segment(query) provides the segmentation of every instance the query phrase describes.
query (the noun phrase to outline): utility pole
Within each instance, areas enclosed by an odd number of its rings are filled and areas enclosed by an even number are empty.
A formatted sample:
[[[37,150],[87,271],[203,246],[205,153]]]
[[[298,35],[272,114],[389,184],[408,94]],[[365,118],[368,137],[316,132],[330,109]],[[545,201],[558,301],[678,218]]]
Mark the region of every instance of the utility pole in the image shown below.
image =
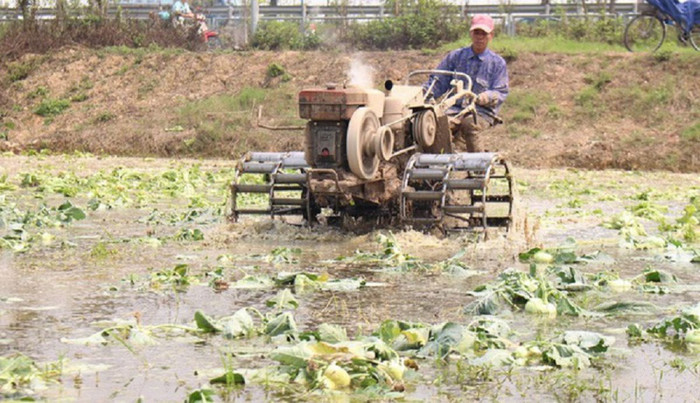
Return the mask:
[[[258,0],[251,0],[251,35],[254,35],[257,29],[259,18],[259,7]]]

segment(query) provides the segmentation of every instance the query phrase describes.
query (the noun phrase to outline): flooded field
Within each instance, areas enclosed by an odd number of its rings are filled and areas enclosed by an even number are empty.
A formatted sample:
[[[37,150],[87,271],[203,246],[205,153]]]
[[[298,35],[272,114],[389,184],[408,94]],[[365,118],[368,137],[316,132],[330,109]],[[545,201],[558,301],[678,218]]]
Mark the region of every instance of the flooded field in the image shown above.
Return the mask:
[[[101,158],[90,156],[5,156],[0,162],[0,399],[123,401],[346,400],[515,401],[535,399],[573,401],[698,401],[694,387],[700,384],[700,185],[699,175],[643,172],[514,169],[519,196],[516,225],[510,233],[494,233],[485,241],[467,233],[446,238],[406,230],[386,229],[359,235],[324,227],[305,228],[262,217],[246,217],[235,225],[226,220],[227,186],[235,175],[231,161],[211,161]]]

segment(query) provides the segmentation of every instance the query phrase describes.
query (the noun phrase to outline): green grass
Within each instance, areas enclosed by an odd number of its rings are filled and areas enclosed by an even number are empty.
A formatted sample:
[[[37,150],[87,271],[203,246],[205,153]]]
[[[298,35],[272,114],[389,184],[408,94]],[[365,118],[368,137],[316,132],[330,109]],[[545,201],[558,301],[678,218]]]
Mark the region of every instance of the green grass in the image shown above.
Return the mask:
[[[71,102],[83,102],[89,98],[89,97],[86,93],[82,92],[72,95],[69,98]]]
[[[600,91],[608,84],[612,81],[612,76],[609,72],[605,71],[601,71],[594,74],[589,74],[584,77],[584,82],[590,85],[596,89],[596,90]]]
[[[34,59],[30,59],[29,61],[12,63],[7,66],[7,79],[12,82],[23,80],[29,76],[37,67],[38,63],[35,63]]]
[[[540,130],[531,128],[523,125],[517,125],[515,124],[507,126],[507,130],[509,138],[514,139],[522,137],[527,137],[536,138],[540,137],[542,133]]]
[[[48,96],[50,92],[48,88],[44,86],[38,86],[35,90],[31,91],[27,94],[27,98],[32,99]]]
[[[643,132],[638,130],[634,130],[627,136],[623,139],[623,143],[628,146],[632,147],[641,146],[651,146],[657,143],[657,139]]]
[[[554,105],[551,95],[544,93],[513,88],[508,97],[508,106],[504,113],[507,120],[514,123],[527,123],[539,116],[549,115],[550,111],[556,109],[556,105]]]
[[[541,53],[561,53],[566,54],[595,53],[615,51],[624,51],[622,44],[617,45],[613,45],[597,42],[590,42],[578,41],[555,36],[551,37],[528,38],[522,37],[517,37],[499,36],[493,40],[491,46],[494,50],[503,52],[507,49],[520,53],[524,52]]]
[[[495,52],[504,54],[511,53],[544,53],[567,54],[598,54],[604,52],[628,52],[622,43],[616,44],[610,44],[599,42],[582,41],[569,39],[558,36],[540,37],[533,38],[520,36],[510,37],[502,34],[494,38],[490,46]],[[679,45],[675,40],[675,36],[671,35],[666,40],[659,51],[664,59],[669,53],[683,55],[687,57],[697,56],[697,52],[691,47]],[[470,46],[471,40],[467,35],[456,41],[442,45],[436,50],[424,51],[430,53],[445,53],[456,48]]]
[[[157,88],[159,84],[157,80],[153,79],[148,79],[150,80],[142,80],[137,90],[138,94],[138,99],[142,99],[145,97],[155,89]]]
[[[696,122],[695,124],[684,129],[681,133],[681,138],[688,141],[700,142],[700,122]]]
[[[257,117],[257,110],[260,105],[264,106],[262,122],[277,125],[299,124],[296,100],[296,89],[286,85],[277,88],[267,89],[248,87],[243,88],[238,94],[233,95],[223,94],[187,103],[178,110],[178,121],[174,123],[182,126],[187,129],[194,129],[196,133],[195,137],[189,139],[184,144],[189,151],[196,152],[203,151],[221,141],[229,141],[238,142],[262,134],[255,131],[254,122]]]
[[[595,113],[596,107],[600,104],[599,99],[599,92],[594,86],[589,86],[582,89],[579,93],[575,95],[575,101],[576,105],[580,107],[588,114]]]
[[[173,47],[162,48],[162,47],[155,45],[150,45],[152,46],[135,48],[124,46],[111,46],[103,48],[98,51],[98,56],[103,56],[108,54],[123,55],[131,55],[140,57],[144,57],[147,55],[157,53],[159,54],[172,55],[182,54],[188,52],[185,49]]]
[[[218,95],[188,103],[180,109],[179,114],[182,119],[186,121],[195,122],[200,121],[206,114],[218,111],[222,111],[239,112],[249,110],[253,107],[262,103],[266,99],[267,91],[261,88],[249,87],[245,87],[237,95],[230,95],[226,94]]]
[[[625,51],[623,44],[613,45],[597,42],[586,42],[567,39],[560,37],[545,37],[531,38],[515,36],[515,37],[501,35],[494,38],[490,46],[496,53],[558,53],[567,54],[596,53],[614,51]],[[439,48],[441,54],[457,48],[462,47],[469,46],[471,43],[470,37],[466,36],[456,41],[446,44]]]
[[[669,116],[669,111],[673,104],[684,104],[683,99],[675,100],[679,95],[677,93],[678,83],[673,77],[668,77],[657,81],[638,84],[632,84],[627,86],[614,88],[606,95],[605,104],[616,105],[619,107],[619,112],[624,114],[637,120],[651,123],[664,122]],[[684,113],[688,112],[684,109],[678,109]]]
[[[66,99],[56,99],[46,98],[41,102],[35,110],[35,114],[45,117],[52,117],[60,114],[70,106],[70,101]]]
[[[94,123],[98,124],[100,123],[104,123],[114,119],[116,116],[114,113],[107,111],[103,112],[102,112],[94,118]]]

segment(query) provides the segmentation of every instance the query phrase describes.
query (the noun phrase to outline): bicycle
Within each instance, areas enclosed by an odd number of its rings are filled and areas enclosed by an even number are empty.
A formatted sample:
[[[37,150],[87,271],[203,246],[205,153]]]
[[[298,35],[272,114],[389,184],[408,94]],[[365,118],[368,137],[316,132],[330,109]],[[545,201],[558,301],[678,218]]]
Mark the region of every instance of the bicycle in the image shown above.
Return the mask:
[[[630,52],[640,52],[645,51],[654,52],[660,48],[667,36],[667,26],[674,26],[678,33],[678,40],[684,45],[690,44],[695,50],[700,51],[700,2],[691,0],[681,4],[676,0],[647,0],[646,4],[642,3],[641,14],[634,17],[627,23],[624,33],[624,45]]]

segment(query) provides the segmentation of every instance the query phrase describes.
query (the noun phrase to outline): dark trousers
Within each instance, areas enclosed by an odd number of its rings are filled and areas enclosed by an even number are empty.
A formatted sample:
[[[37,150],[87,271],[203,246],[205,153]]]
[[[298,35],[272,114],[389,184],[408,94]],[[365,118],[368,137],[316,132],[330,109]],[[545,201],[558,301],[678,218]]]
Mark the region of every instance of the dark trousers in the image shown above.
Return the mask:
[[[454,145],[457,151],[480,152],[484,151],[483,145],[480,140],[480,133],[489,128],[493,125],[492,120],[485,116],[477,113],[475,120],[473,115],[463,116],[458,122],[454,119],[450,119],[450,128],[453,138]]]

